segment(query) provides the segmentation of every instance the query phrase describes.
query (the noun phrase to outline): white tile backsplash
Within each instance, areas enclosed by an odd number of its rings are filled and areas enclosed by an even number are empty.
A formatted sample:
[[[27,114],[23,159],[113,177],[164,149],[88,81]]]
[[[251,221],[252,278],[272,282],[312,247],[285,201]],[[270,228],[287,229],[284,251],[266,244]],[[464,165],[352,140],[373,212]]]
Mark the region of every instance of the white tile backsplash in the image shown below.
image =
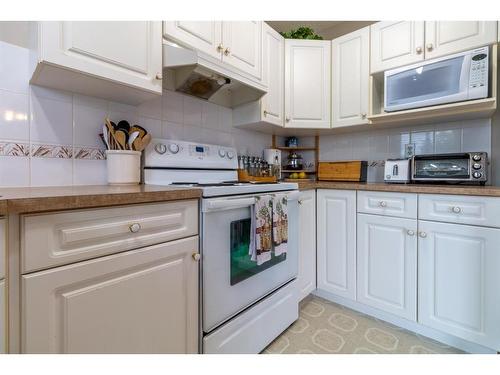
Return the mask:
[[[31,175],[31,186],[67,186],[73,184],[73,159],[51,158],[42,158],[32,157],[30,169]]]
[[[31,109],[30,138],[31,142],[40,143],[46,143],[64,145],[72,145],[73,141],[73,107],[72,102],[60,101],[32,95],[31,98]]]
[[[320,161],[358,160],[379,161],[391,158],[400,158],[405,156],[405,145],[409,143],[415,143],[415,154],[459,152],[476,151],[485,151],[491,154],[491,119],[478,119],[466,121],[459,121],[420,126],[392,128],[380,130],[372,130],[347,134],[339,134],[320,137]],[[368,168],[368,181],[377,182],[383,180],[383,169],[380,162],[376,166]]]
[[[19,140],[21,141],[29,139],[29,96],[26,94],[22,94],[1,90],[0,91],[0,137],[4,140]]]

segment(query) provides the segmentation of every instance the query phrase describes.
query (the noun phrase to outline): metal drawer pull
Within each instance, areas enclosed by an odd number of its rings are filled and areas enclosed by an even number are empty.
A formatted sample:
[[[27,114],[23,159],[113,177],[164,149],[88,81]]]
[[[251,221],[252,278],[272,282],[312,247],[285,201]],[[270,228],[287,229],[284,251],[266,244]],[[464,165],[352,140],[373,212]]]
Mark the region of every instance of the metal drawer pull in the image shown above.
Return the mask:
[[[419,236],[422,238],[426,238],[427,236],[426,232],[421,231],[420,233],[419,231]]]
[[[388,204],[384,201],[380,201],[379,204],[380,207],[386,207],[387,205]]]
[[[407,230],[407,234],[410,236],[414,236],[415,232],[412,230]]]
[[[134,223],[129,226],[129,228],[130,232],[135,233],[139,232],[141,229],[141,225],[138,223]]]
[[[199,253],[193,253],[192,256],[193,260],[198,261],[200,260],[201,256]]]
[[[457,206],[455,206],[451,208],[452,212],[455,213],[459,213],[461,212],[461,208]]]

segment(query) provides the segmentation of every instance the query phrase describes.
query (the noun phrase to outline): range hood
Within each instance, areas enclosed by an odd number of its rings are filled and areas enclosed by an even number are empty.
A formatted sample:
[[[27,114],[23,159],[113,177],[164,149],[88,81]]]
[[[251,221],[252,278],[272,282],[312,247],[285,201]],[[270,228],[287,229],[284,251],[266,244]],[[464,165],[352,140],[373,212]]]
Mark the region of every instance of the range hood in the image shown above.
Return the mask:
[[[172,90],[197,97],[224,106],[232,108],[250,102],[256,101],[266,93],[264,89],[253,85],[244,78],[221,66],[223,63],[215,63],[208,58],[202,56],[196,51],[182,47],[170,41],[163,40],[163,87],[169,90]]]

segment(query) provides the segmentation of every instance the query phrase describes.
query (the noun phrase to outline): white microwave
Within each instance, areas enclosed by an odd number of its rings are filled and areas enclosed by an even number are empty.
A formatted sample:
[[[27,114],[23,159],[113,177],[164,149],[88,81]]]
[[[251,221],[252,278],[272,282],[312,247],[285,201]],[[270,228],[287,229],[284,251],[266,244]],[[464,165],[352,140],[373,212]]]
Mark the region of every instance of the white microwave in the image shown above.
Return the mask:
[[[488,97],[489,68],[489,47],[482,47],[476,49],[423,62],[387,71],[384,74],[384,111],[389,112],[435,105],[483,98]]]

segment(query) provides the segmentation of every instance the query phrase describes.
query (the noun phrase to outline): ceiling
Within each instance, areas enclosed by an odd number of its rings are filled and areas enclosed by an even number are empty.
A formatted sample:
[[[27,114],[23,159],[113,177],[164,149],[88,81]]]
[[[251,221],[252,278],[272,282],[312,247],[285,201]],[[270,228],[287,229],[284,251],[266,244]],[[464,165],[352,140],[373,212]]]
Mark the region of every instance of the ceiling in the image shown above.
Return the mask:
[[[302,26],[311,27],[314,31],[325,39],[332,39],[337,37],[359,29],[369,25],[377,21],[266,21],[271,27],[278,31],[288,31]]]

